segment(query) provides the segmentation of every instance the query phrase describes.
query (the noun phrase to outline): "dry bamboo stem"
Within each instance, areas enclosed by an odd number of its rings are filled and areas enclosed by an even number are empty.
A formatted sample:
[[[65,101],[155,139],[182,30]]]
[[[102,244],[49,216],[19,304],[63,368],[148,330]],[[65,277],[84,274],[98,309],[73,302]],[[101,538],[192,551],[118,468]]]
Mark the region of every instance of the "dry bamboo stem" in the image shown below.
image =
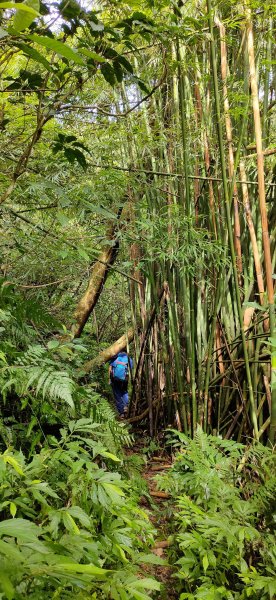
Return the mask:
[[[246,177],[244,161],[241,160],[239,165],[241,182],[243,180],[242,186],[243,204],[244,208],[251,241],[252,248],[254,259],[257,282],[259,295],[259,301],[262,306],[264,302],[264,283],[263,278],[262,267],[258,247],[256,234],[251,212],[248,189],[246,182]]]
[[[259,202],[261,218],[265,268],[270,320],[270,332],[272,338],[274,331],[274,295],[272,273],[272,266],[268,225],[265,188],[264,165],[264,158],[263,154],[262,137],[261,121],[259,103],[257,77],[255,64],[254,43],[253,28],[250,9],[247,5],[246,10],[246,26],[247,46],[249,66],[251,91],[252,102],[254,121],[255,136],[257,155],[257,168],[258,182]],[[275,389],[271,410],[270,439],[273,444],[276,433],[276,404]],[[272,380],[275,379],[275,357],[272,361]]]

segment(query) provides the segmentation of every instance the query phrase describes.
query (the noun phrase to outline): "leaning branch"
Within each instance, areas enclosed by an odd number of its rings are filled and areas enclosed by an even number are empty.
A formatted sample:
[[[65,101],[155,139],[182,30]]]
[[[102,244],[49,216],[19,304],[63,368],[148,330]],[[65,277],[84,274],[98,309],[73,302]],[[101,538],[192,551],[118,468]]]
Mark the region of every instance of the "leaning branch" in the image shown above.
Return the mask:
[[[126,349],[127,345],[133,341],[134,337],[134,329],[130,328],[127,333],[122,336],[110,346],[99,353],[99,355],[93,359],[84,363],[81,369],[82,372],[88,373],[94,368],[103,364],[104,364],[118,354],[122,350]]]

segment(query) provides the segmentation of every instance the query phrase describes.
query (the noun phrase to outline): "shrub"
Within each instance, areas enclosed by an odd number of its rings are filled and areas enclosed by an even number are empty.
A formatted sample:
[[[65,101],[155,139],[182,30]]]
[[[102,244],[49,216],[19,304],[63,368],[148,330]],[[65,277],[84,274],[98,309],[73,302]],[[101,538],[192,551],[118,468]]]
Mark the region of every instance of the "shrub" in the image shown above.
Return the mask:
[[[201,599],[208,600],[243,600],[250,598],[257,600],[272,599],[276,592],[276,581],[275,574],[276,560],[275,539],[273,535],[275,520],[275,491],[276,475],[273,451],[260,445],[247,448],[235,442],[205,435],[199,428],[193,440],[178,432],[171,432],[173,439],[169,442],[178,447],[173,468],[168,474],[158,478],[160,488],[171,492],[178,508],[176,519],[177,531],[174,538],[175,565],[180,583],[181,600]]]

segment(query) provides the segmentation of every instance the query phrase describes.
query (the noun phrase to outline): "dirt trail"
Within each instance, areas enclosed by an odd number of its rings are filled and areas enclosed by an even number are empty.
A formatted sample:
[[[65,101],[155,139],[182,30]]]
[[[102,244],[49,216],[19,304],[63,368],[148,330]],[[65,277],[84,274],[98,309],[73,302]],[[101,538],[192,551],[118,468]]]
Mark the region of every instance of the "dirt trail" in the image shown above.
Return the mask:
[[[143,496],[140,501],[142,506],[147,509],[150,520],[157,532],[156,539],[152,552],[166,561],[168,556],[168,550],[171,544],[170,539],[171,532],[170,527],[171,514],[173,510],[171,503],[170,495],[157,489],[155,478],[157,474],[161,474],[171,467],[171,458],[167,456],[163,456],[161,451],[159,455],[148,458],[144,468],[141,474],[147,484],[149,493],[149,497]],[[160,600],[176,600],[180,596],[175,590],[177,580],[173,576],[173,568],[169,565],[144,565],[144,572],[155,577],[162,585],[162,590],[159,595]],[[137,441],[131,452],[139,455],[144,444]]]

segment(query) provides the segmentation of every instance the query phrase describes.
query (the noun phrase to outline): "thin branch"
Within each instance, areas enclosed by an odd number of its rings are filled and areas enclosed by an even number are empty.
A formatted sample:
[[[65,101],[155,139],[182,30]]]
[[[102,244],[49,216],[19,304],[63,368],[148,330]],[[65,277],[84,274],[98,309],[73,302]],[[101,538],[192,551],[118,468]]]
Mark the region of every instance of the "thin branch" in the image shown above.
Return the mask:
[[[33,284],[27,285],[19,284],[15,282],[11,281],[6,281],[5,280],[4,285],[15,285],[15,286],[20,288],[25,289],[42,288],[52,286],[63,282],[73,278],[70,276],[65,277],[65,278],[51,282],[43,284]]]
[[[18,213],[7,207],[2,207],[7,211],[14,216],[22,220],[29,225],[54,238],[60,242],[60,237],[51,231],[45,229],[39,225],[34,223],[25,217]],[[107,266],[111,269],[123,276],[129,279],[142,286],[143,284],[141,281],[128,274],[114,266],[110,263],[99,259],[99,258],[95,257],[95,262],[98,262]],[[71,243],[66,240],[61,241],[66,244],[72,248],[77,251],[77,247]]]
[[[154,86],[150,92],[130,108],[124,112],[120,113],[110,113],[102,109],[95,106],[89,107],[77,105],[78,106],[70,106],[66,107],[66,105],[60,107],[59,111],[66,110],[76,110],[74,109],[81,110],[96,110],[96,112],[112,117],[117,118],[124,118],[152,96],[157,89],[161,86],[165,79],[166,75],[166,69],[161,78],[158,83]]]
[[[130,167],[124,167],[106,164],[102,164],[104,165],[88,162],[92,166],[101,169],[111,169],[123,171],[127,172],[142,173],[156,175],[164,177],[172,177],[183,178],[184,174],[173,172],[155,171]],[[188,175],[189,179],[196,180],[211,181],[222,182],[222,178],[212,177],[198,176]],[[237,183],[245,183],[249,185],[253,185],[258,186],[258,182],[254,181],[246,181],[236,180]],[[265,185],[273,187],[276,187],[276,183],[268,182]],[[227,180],[230,184],[233,181],[229,179]]]

